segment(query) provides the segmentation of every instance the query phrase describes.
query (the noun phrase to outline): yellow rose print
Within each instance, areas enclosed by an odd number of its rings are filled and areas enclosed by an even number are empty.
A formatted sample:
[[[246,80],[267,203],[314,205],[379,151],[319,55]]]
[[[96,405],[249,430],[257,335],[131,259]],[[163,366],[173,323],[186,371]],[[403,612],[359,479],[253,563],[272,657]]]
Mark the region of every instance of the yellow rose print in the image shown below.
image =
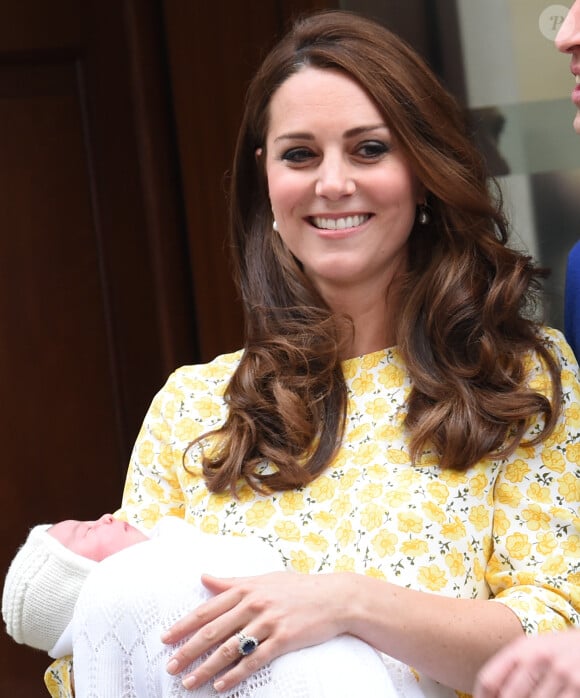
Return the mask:
[[[405,372],[397,366],[393,364],[390,364],[380,371],[379,376],[379,382],[387,388],[395,388],[403,386],[405,378]]]
[[[448,486],[440,482],[430,482],[427,486],[427,490],[431,498],[435,500],[437,503],[442,504],[446,503],[449,497],[449,491]]]
[[[387,454],[387,458],[390,462],[403,465],[410,463],[410,457],[408,452],[403,450],[395,449],[388,449]]]
[[[552,448],[556,447],[565,442],[567,438],[567,434],[564,425],[559,425],[545,442],[545,444],[548,448]]]
[[[422,504],[422,508],[425,515],[429,520],[439,523],[444,523],[446,516],[443,510],[432,502],[428,501]]]
[[[566,417],[569,422],[576,428],[580,427],[580,405],[576,403],[570,406],[570,407],[566,409]]]
[[[421,567],[419,571],[418,578],[419,582],[431,591],[440,591],[447,585],[447,578],[445,572],[441,568],[434,564],[427,567]]]
[[[352,505],[350,497],[345,494],[336,498],[333,502],[333,511],[338,517],[342,517],[350,514],[352,510]]]
[[[553,450],[547,450],[542,453],[542,460],[545,466],[550,470],[557,473],[563,473],[566,468],[566,463],[563,455],[559,451]]]
[[[141,523],[148,529],[152,528],[158,521],[160,517],[160,509],[158,503],[153,503],[141,511]]]
[[[159,484],[159,483],[151,478],[144,478],[143,483],[143,487],[147,493],[151,498],[163,503],[168,499],[163,489]]]
[[[537,537],[536,548],[540,554],[545,555],[550,555],[557,546],[557,542],[553,533],[549,532],[547,533],[539,533]]]
[[[489,507],[483,505],[479,505],[471,508],[469,515],[469,521],[475,526],[476,530],[481,531],[489,527],[490,519],[490,512]]]
[[[531,504],[530,506],[522,511],[522,519],[527,522],[527,526],[529,530],[536,531],[543,529],[548,529],[550,526],[550,518],[548,514],[540,508],[540,506],[536,504]]]
[[[462,522],[458,517],[454,517],[453,521],[449,523],[445,524],[441,527],[442,535],[452,540],[459,540],[465,537],[466,533],[464,524]]]
[[[217,516],[212,514],[204,517],[201,522],[201,529],[204,533],[211,534],[217,534],[219,531],[219,520]]]
[[[279,499],[280,507],[285,516],[289,516],[295,513],[295,512],[303,510],[305,505],[304,495],[300,492],[294,491],[289,491],[282,493]]]
[[[200,426],[190,418],[182,418],[177,423],[175,427],[175,433],[178,439],[185,442],[190,442],[200,434]]]
[[[405,541],[402,543],[400,548],[402,553],[406,556],[413,558],[426,554],[428,551],[428,546],[426,541],[420,540],[413,540],[409,541]]]
[[[560,575],[564,573],[567,568],[567,564],[565,558],[561,555],[553,555],[546,560],[542,565],[542,571],[549,575]]]
[[[362,372],[359,376],[352,381],[352,390],[355,395],[359,396],[372,393],[375,387],[375,381],[374,377],[371,373],[367,372]]]
[[[552,496],[549,488],[541,486],[539,483],[535,482],[531,484],[526,493],[529,498],[537,502],[546,503],[550,503]]]
[[[517,560],[522,560],[529,556],[531,552],[531,547],[527,535],[520,533],[516,533],[507,537],[506,542],[506,546],[510,555]]]
[[[408,489],[397,488],[393,490],[389,491],[384,495],[384,499],[390,508],[397,508],[406,505],[411,500],[411,495]]]
[[[164,468],[171,469],[176,464],[181,464],[181,461],[183,453],[182,450],[174,449],[168,444],[161,452],[159,456],[159,462]]]
[[[580,500],[580,478],[574,476],[572,473],[568,472],[563,477],[559,479],[558,491],[567,502],[574,502]]]
[[[566,540],[562,544],[562,548],[568,557],[580,557],[580,536],[576,535],[572,535]]]
[[[371,542],[378,555],[382,558],[394,555],[396,550],[396,546],[398,542],[398,537],[394,534],[386,531],[382,531],[373,537]]]
[[[252,526],[260,528],[264,527],[275,513],[275,509],[270,501],[258,501],[249,508],[246,514],[246,522],[248,526]]]
[[[382,524],[384,513],[382,508],[375,504],[369,504],[362,509],[360,518],[361,524],[367,531],[373,530],[377,528]]]
[[[397,515],[398,523],[398,530],[405,533],[409,532],[416,533],[420,533],[423,528],[423,522],[420,516],[410,513],[400,513]]]
[[[359,500],[364,503],[367,503],[379,499],[382,494],[383,490],[383,485],[375,483],[370,483],[361,489],[359,496]]]
[[[352,526],[351,522],[347,520],[340,524],[338,528],[336,533],[337,541],[341,547],[345,547],[354,541],[356,537],[356,534]]]
[[[375,567],[372,567],[366,570],[365,569],[365,574],[370,577],[372,577],[376,579],[386,580],[386,575],[382,571]]]
[[[348,435],[350,441],[354,442],[358,442],[362,440],[367,436],[369,432],[369,428],[368,424],[361,424],[351,429]]]
[[[356,454],[353,458],[353,462],[358,465],[361,466],[369,465],[378,459],[379,455],[379,445],[373,441],[374,442],[363,443],[358,449]]]
[[[481,582],[484,579],[485,571],[480,561],[476,558],[474,561],[474,572],[473,576],[477,582]]]
[[[450,486],[456,487],[467,482],[468,477],[466,473],[457,471],[449,470],[443,470],[440,474],[440,478]]]
[[[220,411],[219,405],[210,397],[206,397],[197,400],[193,406],[196,413],[200,415],[201,418],[207,419],[211,417],[219,415]]]
[[[514,486],[503,483],[497,488],[497,496],[498,500],[501,504],[508,505],[514,508],[518,507],[521,501],[522,495],[520,490],[515,486]]]
[[[334,568],[335,572],[355,572],[355,563],[354,558],[348,556],[342,555],[337,561]]]
[[[377,366],[378,366],[380,362],[383,357],[383,351],[377,351],[379,352],[374,352],[363,357],[361,363],[362,368],[367,370],[371,370]]]
[[[320,535],[313,533],[309,533],[304,539],[305,544],[311,549],[315,551],[326,551],[328,548],[328,542],[325,538]]]
[[[304,551],[292,551],[290,557],[290,564],[292,568],[298,572],[305,573],[310,573],[314,570],[315,562],[313,558],[308,556]]]
[[[153,424],[151,431],[152,436],[158,441],[163,442],[168,440],[171,435],[171,431],[168,423],[164,421]]]
[[[339,485],[339,489],[342,490],[350,489],[352,486],[360,476],[361,474],[360,470],[353,468],[351,468],[344,474],[340,481]]]
[[[323,529],[330,529],[335,527],[337,522],[337,517],[333,514],[329,512],[319,512],[313,517],[317,524]]]
[[[566,458],[573,463],[580,464],[580,446],[579,442],[574,444],[571,444],[566,447]]]
[[[505,476],[507,480],[513,483],[518,483],[523,481],[526,476],[530,471],[530,468],[524,460],[519,459],[507,465],[505,472]]]
[[[383,424],[377,431],[377,438],[386,441],[392,442],[401,437],[401,432],[400,427],[394,426],[390,424]]]
[[[154,455],[153,446],[150,441],[143,441],[140,445],[138,449],[138,458],[141,464],[145,466],[149,466],[152,464]]]
[[[301,535],[299,529],[294,522],[290,521],[284,521],[275,525],[274,529],[279,538],[283,540],[291,541],[296,542],[300,540]]]
[[[336,490],[336,481],[325,476],[321,476],[312,483],[310,491],[313,499],[319,502],[327,501],[333,498]]]
[[[368,403],[367,408],[370,415],[374,420],[378,421],[385,417],[385,416],[389,411],[389,403],[383,398],[376,398]]]
[[[458,551],[457,548],[452,548],[451,552],[445,556],[445,563],[454,577],[462,577],[465,573],[465,566],[463,558],[463,554]]]
[[[498,508],[493,517],[493,529],[497,536],[504,536],[508,532],[511,525],[511,522],[505,512]]]
[[[469,480],[469,491],[472,496],[477,497],[481,497],[485,489],[488,484],[488,478],[485,474],[480,472]]]
[[[224,494],[213,494],[209,499],[207,506],[207,511],[217,512],[221,512],[227,505],[231,503],[231,496]]]

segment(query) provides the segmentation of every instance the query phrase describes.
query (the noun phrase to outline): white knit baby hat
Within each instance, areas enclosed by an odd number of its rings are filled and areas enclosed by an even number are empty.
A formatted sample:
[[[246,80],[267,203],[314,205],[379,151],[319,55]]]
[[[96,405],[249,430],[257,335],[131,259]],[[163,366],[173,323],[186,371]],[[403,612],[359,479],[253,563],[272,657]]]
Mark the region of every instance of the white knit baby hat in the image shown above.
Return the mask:
[[[26,541],[17,552],[9,568],[5,579],[2,598],[2,613],[7,632],[16,642],[49,652],[60,637],[72,618],[75,604],[82,586],[89,573],[99,563],[72,552],[46,531],[51,525],[44,524],[32,528]]]

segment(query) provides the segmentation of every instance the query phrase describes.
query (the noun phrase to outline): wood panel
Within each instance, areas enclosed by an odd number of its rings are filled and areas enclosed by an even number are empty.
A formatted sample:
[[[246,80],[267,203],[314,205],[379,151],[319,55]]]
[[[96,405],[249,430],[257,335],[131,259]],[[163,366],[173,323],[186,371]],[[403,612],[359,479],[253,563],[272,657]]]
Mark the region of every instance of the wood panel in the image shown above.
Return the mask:
[[[209,360],[218,354],[239,348],[242,343],[242,312],[231,278],[226,239],[227,201],[227,179],[242,111],[246,87],[260,61],[296,15],[307,11],[332,7],[338,4],[332,0],[280,0],[240,2],[236,0],[213,3],[190,2],[186,0],[163,0],[167,44],[183,185],[194,295],[197,312],[200,356],[204,360]]]
[[[158,3],[147,0],[118,1],[21,0],[4,4],[0,26],[0,256],[0,420],[3,449],[0,496],[1,575],[32,524],[64,518],[91,518],[118,506],[131,447],[152,396],[175,365],[196,359],[195,334],[179,186],[179,172],[171,132],[171,116]],[[0,696],[46,696],[42,676],[48,661],[44,653],[18,646],[2,633],[0,637]]]

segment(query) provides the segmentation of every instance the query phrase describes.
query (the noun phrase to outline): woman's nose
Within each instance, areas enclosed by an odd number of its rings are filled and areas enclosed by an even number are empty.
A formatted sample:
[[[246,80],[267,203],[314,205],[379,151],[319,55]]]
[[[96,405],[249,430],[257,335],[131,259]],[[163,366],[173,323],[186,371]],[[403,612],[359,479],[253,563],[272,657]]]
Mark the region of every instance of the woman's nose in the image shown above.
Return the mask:
[[[345,163],[340,159],[337,158],[323,162],[319,169],[315,187],[315,194],[321,197],[336,200],[354,194],[356,187],[352,172],[347,163]]]
[[[110,514],[106,513],[108,514],[104,514],[98,519],[97,523],[104,524],[110,524],[114,521],[114,517]]]

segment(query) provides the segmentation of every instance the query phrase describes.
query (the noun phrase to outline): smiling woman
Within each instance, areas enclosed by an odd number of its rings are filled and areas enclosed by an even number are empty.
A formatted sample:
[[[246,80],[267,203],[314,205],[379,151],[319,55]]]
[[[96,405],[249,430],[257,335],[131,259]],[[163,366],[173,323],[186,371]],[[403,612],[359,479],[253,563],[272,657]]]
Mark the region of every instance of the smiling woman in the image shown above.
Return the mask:
[[[228,578],[204,575],[202,581],[213,597],[177,621],[162,637],[173,651],[166,670],[189,690],[211,686],[229,696],[239,695],[236,687],[280,657],[343,635],[354,636],[379,653],[386,666],[394,659],[413,669],[417,686],[427,698],[456,698],[456,691],[469,691],[484,660],[512,638],[579,623],[580,598],[573,549],[578,539],[578,433],[574,405],[580,398],[577,363],[560,333],[540,325],[531,313],[542,276],[530,258],[508,247],[508,226],[499,201],[490,191],[487,169],[469,134],[461,109],[412,49],[380,25],[347,12],[324,12],[300,20],[266,58],[249,87],[231,175],[230,230],[235,272],[245,310],[246,342],[240,351],[176,371],[154,400],[134,448],[119,516],[145,529],[172,513],[208,534],[262,539],[279,557],[286,571]],[[253,650],[248,656],[239,653],[248,637]]]
[[[417,205],[424,199],[424,192],[401,150],[394,141],[379,109],[357,82],[342,72],[306,67],[290,77],[278,90],[271,101],[269,127],[264,156],[269,196],[280,237],[287,248],[300,263],[304,272],[330,307],[354,319],[354,341],[349,351],[354,356],[395,344],[394,326],[383,327],[382,332],[371,338],[366,336],[365,327],[377,326],[376,318],[386,318],[390,286],[407,270],[408,239],[415,221]]]

